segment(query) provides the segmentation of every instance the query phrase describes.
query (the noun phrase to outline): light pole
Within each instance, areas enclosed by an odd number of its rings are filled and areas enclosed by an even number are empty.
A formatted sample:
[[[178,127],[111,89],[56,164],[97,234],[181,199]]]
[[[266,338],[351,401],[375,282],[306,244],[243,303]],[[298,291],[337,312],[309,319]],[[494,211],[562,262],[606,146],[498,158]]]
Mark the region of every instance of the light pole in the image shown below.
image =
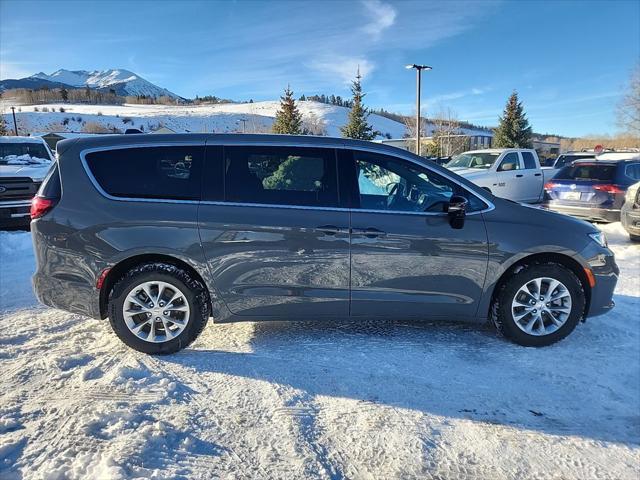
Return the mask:
[[[421,91],[421,74],[422,70],[432,70],[432,67],[426,65],[410,64],[405,66],[408,69],[416,69],[417,77],[416,104],[416,154],[420,155],[421,146],[420,143],[420,113]]]
[[[11,108],[12,112],[14,127],[15,136],[18,136],[18,132],[16,119],[15,112],[15,108],[13,105]]]
[[[242,118],[238,120],[237,119],[237,123],[242,122],[243,126],[243,134],[246,133],[246,123],[247,119]]]

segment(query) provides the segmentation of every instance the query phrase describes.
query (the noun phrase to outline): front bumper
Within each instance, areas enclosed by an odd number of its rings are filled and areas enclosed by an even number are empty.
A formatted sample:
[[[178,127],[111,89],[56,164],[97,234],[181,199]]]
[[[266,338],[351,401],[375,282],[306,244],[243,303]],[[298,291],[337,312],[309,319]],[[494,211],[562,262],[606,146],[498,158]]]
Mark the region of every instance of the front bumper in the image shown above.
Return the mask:
[[[19,223],[23,223],[27,224],[30,220],[30,210],[31,200],[22,200],[20,201],[0,202],[0,225],[9,225]]]
[[[588,263],[595,277],[595,285],[591,290],[591,297],[586,317],[592,317],[604,314],[611,310],[615,305],[613,298],[614,291],[619,277],[619,268],[615,262],[614,256],[607,248],[607,253],[600,253],[591,258]]]
[[[610,223],[613,222],[620,221],[620,210],[614,209],[607,209],[592,207],[571,206],[549,202],[542,206],[544,208],[560,213],[583,219],[590,221]]]
[[[640,235],[640,209],[634,209],[626,204],[622,207],[621,216],[621,221],[622,225],[629,234],[636,235]]]

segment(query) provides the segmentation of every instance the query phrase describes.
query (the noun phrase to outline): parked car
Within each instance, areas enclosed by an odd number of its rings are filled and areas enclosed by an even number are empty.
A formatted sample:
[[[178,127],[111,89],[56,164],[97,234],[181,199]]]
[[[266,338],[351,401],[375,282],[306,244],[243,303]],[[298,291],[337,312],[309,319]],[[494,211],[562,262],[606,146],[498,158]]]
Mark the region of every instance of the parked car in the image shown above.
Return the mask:
[[[621,210],[621,222],[626,231],[628,232],[631,240],[636,242],[640,242],[640,181],[628,187],[625,197],[625,201]]]
[[[568,165],[577,160],[593,159],[597,156],[596,152],[590,151],[571,151],[559,155],[554,161],[550,167],[551,168],[558,170],[563,167]]]
[[[625,194],[628,187],[640,179],[640,153],[608,153],[597,156],[595,160],[578,160],[562,168],[553,179],[545,184],[546,197],[545,202],[545,207],[558,212],[597,222],[614,222],[620,220],[620,211],[625,199]]]
[[[53,160],[52,154],[45,142],[38,137],[0,136],[0,227],[23,225],[28,225],[30,220],[29,214],[31,201],[50,167]]]
[[[191,134],[187,135],[126,135],[61,141],[57,146],[58,160],[32,203],[32,226],[37,268],[32,280],[38,299],[44,304],[94,318],[109,318],[115,333],[130,347],[148,353],[172,353],[190,344],[200,333],[211,315],[217,322],[343,318],[360,319],[441,319],[482,322],[490,320],[509,338],[522,345],[545,346],[566,337],[584,317],[603,314],[613,307],[612,295],[619,272],[603,234],[587,222],[503,200],[450,171],[402,149],[369,142],[308,136]]]
[[[447,168],[475,183],[496,196],[516,201],[530,203],[537,203],[543,199],[543,192],[544,178],[537,154],[534,149],[488,149],[484,150],[468,151],[456,156],[446,165]]]

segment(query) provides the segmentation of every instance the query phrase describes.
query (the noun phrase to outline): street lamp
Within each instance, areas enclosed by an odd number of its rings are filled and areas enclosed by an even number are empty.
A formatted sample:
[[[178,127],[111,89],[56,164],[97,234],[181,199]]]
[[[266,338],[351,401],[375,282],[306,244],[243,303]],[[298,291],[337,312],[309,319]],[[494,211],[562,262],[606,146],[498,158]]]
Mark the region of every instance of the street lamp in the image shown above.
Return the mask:
[[[421,147],[420,142],[420,112],[421,90],[421,74],[422,70],[432,70],[432,67],[425,65],[410,64],[406,65],[406,69],[416,69],[417,75],[416,105],[416,152],[419,156]]]

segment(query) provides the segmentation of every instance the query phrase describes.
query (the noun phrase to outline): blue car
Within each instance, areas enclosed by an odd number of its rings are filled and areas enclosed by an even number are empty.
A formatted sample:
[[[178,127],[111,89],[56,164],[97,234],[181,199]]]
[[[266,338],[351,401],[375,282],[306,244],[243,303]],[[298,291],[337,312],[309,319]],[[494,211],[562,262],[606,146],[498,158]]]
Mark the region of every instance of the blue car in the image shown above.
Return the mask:
[[[608,153],[600,156],[593,160],[579,160],[560,169],[553,179],[545,184],[545,208],[595,222],[614,222],[620,220],[620,212],[625,200],[625,194],[629,186],[640,180],[640,153]]]

